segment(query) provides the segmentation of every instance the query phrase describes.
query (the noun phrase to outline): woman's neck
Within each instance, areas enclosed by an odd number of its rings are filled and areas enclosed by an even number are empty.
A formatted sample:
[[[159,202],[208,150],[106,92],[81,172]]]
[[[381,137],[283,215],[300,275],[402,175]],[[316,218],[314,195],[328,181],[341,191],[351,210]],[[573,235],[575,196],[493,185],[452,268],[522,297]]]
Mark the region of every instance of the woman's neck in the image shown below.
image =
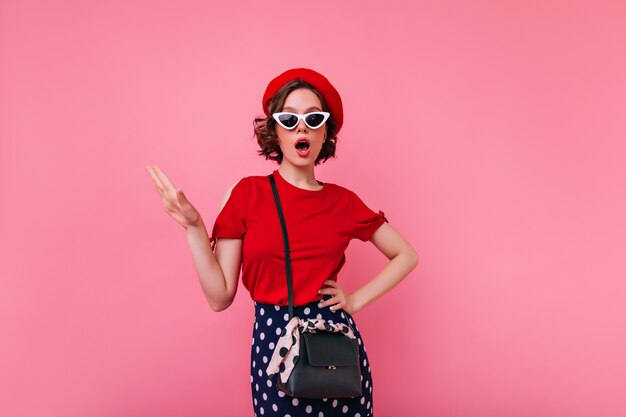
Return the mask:
[[[320,188],[320,185],[315,178],[314,166],[297,167],[293,165],[285,163],[282,163],[278,169],[279,172],[284,179],[293,185],[299,188],[315,190]]]

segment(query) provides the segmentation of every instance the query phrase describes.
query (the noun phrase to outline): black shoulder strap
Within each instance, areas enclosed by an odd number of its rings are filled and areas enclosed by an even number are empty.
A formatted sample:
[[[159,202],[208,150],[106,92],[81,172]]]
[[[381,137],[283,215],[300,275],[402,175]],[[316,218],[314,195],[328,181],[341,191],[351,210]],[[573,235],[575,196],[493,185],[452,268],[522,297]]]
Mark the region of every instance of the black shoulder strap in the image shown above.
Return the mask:
[[[271,184],[276,205],[282,229],[284,241],[285,254],[286,264],[286,269],[288,292],[289,307],[288,310],[290,321],[293,317],[292,273],[291,269],[290,254],[287,231],[281,204],[279,198],[277,188],[272,174],[268,175]]]

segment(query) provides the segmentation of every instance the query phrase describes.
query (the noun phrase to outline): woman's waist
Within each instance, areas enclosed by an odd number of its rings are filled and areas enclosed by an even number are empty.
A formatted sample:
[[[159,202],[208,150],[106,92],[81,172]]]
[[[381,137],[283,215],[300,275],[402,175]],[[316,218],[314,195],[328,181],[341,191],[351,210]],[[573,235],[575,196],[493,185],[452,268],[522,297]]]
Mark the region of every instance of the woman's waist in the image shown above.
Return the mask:
[[[258,301],[254,301],[255,309],[258,313],[262,309],[273,309],[276,311],[282,311],[280,310],[288,311],[288,305],[282,305],[271,303]],[[321,298],[318,300],[314,300],[310,302],[304,304],[298,305],[293,305],[294,311],[299,310],[303,310],[307,308],[317,307],[318,304],[326,298]]]
[[[257,304],[262,304],[265,306],[287,308],[289,304],[288,290],[286,288],[253,288],[250,292],[250,298]],[[323,296],[317,292],[322,288],[322,284],[314,286],[310,286],[307,288],[294,288],[292,300],[293,307],[306,307],[320,302],[323,300]]]

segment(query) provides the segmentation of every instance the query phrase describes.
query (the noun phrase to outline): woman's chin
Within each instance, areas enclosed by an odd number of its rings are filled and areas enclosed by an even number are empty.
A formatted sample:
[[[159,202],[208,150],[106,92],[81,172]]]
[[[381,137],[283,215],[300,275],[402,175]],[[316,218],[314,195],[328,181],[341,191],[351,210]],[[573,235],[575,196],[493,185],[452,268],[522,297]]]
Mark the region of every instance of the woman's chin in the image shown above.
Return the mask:
[[[309,152],[308,155],[304,156],[298,154],[291,156],[287,158],[292,165],[299,166],[306,166],[313,165],[317,155],[313,155],[313,154]]]

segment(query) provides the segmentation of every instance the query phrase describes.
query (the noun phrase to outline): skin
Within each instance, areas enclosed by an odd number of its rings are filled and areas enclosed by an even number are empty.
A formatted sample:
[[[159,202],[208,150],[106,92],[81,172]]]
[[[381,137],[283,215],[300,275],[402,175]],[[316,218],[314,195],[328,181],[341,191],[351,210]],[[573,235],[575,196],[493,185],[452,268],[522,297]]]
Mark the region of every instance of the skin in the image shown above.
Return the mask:
[[[314,163],[319,154],[326,139],[327,128],[326,124],[316,129],[311,129],[305,124],[304,120],[300,120],[297,126],[293,130],[288,130],[277,124],[276,129],[279,144],[283,157],[279,170],[283,178],[297,187],[312,190],[318,190],[322,188],[315,178]],[[322,111],[322,105],[316,94],[309,89],[301,88],[293,91],[287,96],[282,111],[289,111],[299,114],[303,114],[313,111]],[[298,156],[295,146],[296,142],[303,137],[307,138],[311,143],[309,156],[305,157]]]
[[[210,246],[206,228],[199,213],[182,192],[174,186],[164,173],[155,165],[145,166],[162,200],[166,212],[185,228],[194,263],[206,298],[213,310],[222,311],[231,305],[237,290],[241,265],[242,239],[218,239],[213,253]],[[336,281],[327,280],[319,291],[320,295],[331,295],[331,298],[319,304],[323,308],[327,307],[334,311],[342,309],[350,314],[354,314],[393,288],[415,268],[418,262],[418,255],[408,242],[388,223],[383,223],[372,235],[370,242],[389,259],[389,263],[377,274],[365,284],[352,293],[347,292]],[[283,178],[296,187],[311,190],[319,190],[323,187],[315,178],[314,162],[319,154],[326,138],[327,130],[325,125],[317,129],[311,129],[301,120],[295,129],[289,130],[276,126],[279,145],[283,154],[283,159],[278,170]],[[302,114],[315,110],[322,111],[322,106],[316,94],[305,88],[293,90],[287,97],[282,110]],[[297,154],[295,144],[303,136],[311,141],[310,154],[306,157],[302,157]],[[226,204],[234,184],[226,192],[220,210]]]

